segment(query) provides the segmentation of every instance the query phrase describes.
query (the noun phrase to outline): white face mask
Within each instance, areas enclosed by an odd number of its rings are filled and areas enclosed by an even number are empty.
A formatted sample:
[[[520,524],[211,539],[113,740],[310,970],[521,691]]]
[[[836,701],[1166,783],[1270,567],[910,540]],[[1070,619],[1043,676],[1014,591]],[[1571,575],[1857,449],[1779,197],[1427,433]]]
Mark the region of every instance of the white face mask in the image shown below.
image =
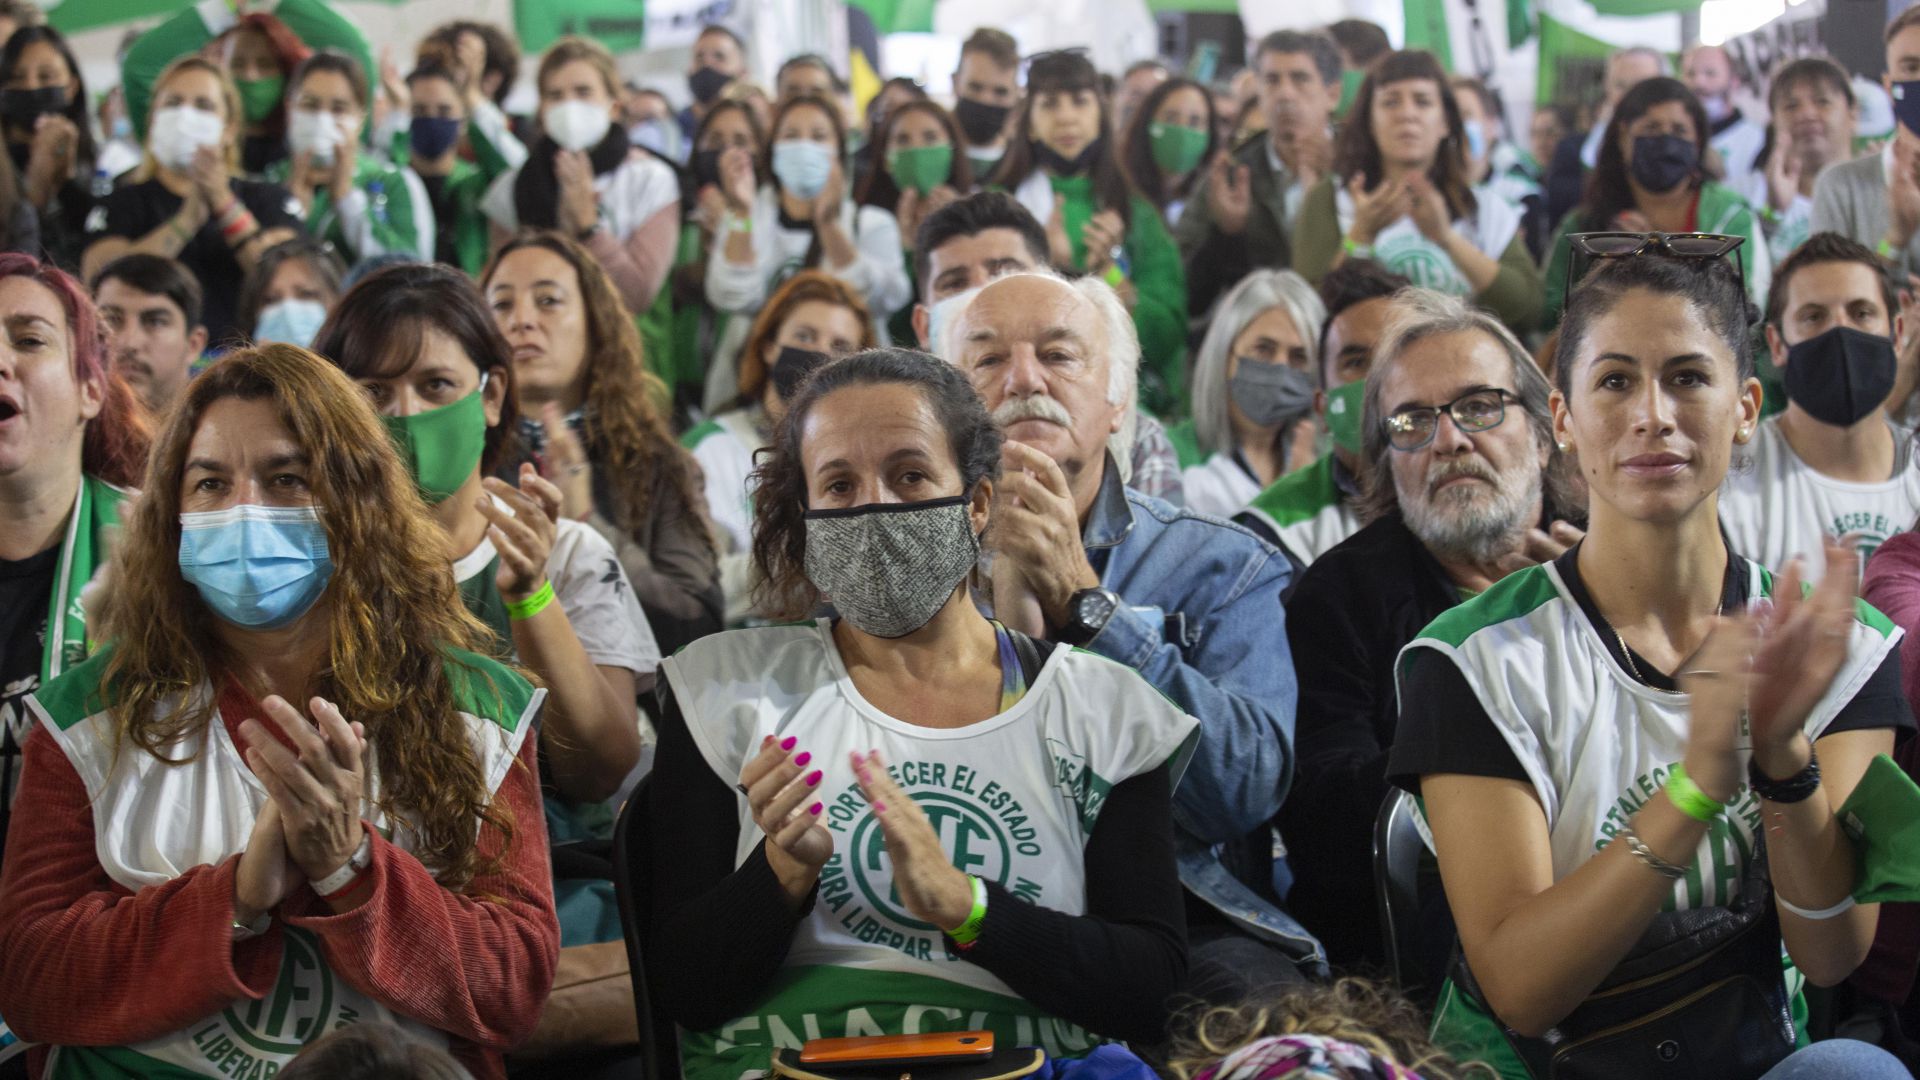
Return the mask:
[[[604,138],[611,125],[611,114],[608,107],[579,100],[568,100],[546,108],[541,118],[545,133],[564,149],[570,151],[583,151],[595,146]]]
[[[191,106],[181,105],[161,109],[154,114],[149,128],[148,147],[157,162],[168,168],[182,171],[190,166],[197,149],[202,146],[217,146],[221,141],[226,126],[215,113]]]
[[[313,165],[328,166],[333,163],[336,149],[345,139],[344,124],[332,114],[315,110],[292,110],[288,125],[288,142],[290,150],[295,154],[308,153]]]

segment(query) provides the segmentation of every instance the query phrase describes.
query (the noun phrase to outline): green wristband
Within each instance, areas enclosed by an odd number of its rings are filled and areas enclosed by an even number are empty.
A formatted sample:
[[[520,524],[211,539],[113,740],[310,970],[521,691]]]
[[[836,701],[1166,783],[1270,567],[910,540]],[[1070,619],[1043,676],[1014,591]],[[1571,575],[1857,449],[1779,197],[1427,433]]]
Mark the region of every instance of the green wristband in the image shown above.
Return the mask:
[[[523,621],[537,615],[554,601],[555,596],[551,581],[547,580],[539,590],[525,600],[505,603],[505,608],[510,621]]]
[[[1373,246],[1357,244],[1349,237],[1342,237],[1342,250],[1350,258],[1366,259],[1371,260],[1374,256]]]
[[[970,915],[959,927],[947,932],[947,936],[963,949],[972,946],[979,937],[987,909],[987,891],[984,881],[978,876],[969,875],[972,888],[973,904]]]
[[[1713,799],[1702,791],[1686,774],[1682,764],[1676,763],[1671,770],[1665,785],[1665,792],[1676,807],[1689,817],[1701,822],[1709,822],[1724,809],[1724,804]]]

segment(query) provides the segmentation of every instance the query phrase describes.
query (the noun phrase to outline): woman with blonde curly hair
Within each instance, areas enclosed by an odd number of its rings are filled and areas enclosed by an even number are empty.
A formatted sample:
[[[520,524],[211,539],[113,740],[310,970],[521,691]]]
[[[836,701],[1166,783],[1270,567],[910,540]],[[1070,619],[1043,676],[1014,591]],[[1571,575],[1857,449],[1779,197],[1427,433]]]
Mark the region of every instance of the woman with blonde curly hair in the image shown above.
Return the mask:
[[[645,367],[639,331],[610,278],[587,248],[557,232],[522,232],[499,251],[480,282],[495,319],[511,348],[525,443],[538,467],[563,492],[561,515],[588,523],[612,544],[632,583],[663,655],[721,627],[722,602],[715,551],[696,465],[672,437],[664,414],[665,388]],[[502,477],[517,476],[518,462],[507,462]]]
[[[1414,1004],[1387,987],[1350,976],[1327,984],[1304,984],[1281,993],[1228,1006],[1198,1007],[1175,1019],[1165,1070],[1178,1080],[1448,1080],[1494,1076],[1486,1065],[1460,1065],[1427,1038],[1425,1018]]]
[[[472,651],[484,633],[459,600],[434,524],[365,396],[333,366],[296,346],[274,345],[232,353],[190,384],[150,457],[143,496],[126,521],[100,614],[106,647],[35,694],[12,856],[0,881],[0,1012],[23,1038],[51,1046],[37,1067],[63,1074],[212,1076],[276,1071],[310,1041],[343,1023],[384,1019],[449,1050],[477,1077],[503,1077],[501,1054],[534,1027],[551,980],[558,940],[531,731],[546,696],[513,671]]]

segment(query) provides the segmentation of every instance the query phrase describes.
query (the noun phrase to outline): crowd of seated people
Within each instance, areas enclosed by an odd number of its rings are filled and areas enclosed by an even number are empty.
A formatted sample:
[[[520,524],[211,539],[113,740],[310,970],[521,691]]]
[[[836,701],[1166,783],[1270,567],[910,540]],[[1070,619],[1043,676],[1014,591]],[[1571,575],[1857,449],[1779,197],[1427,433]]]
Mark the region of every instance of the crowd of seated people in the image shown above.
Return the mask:
[[[1251,1080],[1270,1077],[1906,1077],[1920,1062],[1920,643],[1920,6],[1891,17],[1877,89],[1822,54],[1760,70],[1720,45],[1613,52],[1596,100],[1522,104],[1362,19],[1271,32],[1204,79],[1150,56],[1105,72],[1084,48],[1031,49],[995,26],[965,36],[948,86],[884,78],[714,22],[693,32],[682,81],[636,82],[603,42],[567,34],[532,57],[500,26],[456,20],[401,48],[323,0],[182,8],[124,47],[111,109],[93,110],[88,67],[36,3],[0,3],[0,565],[0,1078],[804,1076],[793,1056],[820,1038],[991,1032],[998,1050],[1037,1049],[1013,1076]],[[1869,131],[1859,105],[1880,93],[1892,129]]]

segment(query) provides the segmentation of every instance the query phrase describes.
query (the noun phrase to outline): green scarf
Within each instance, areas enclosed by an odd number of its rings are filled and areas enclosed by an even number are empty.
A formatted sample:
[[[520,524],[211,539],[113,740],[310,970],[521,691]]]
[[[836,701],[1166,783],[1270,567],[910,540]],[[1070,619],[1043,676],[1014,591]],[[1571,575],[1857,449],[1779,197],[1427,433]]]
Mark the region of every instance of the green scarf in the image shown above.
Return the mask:
[[[119,527],[119,506],[131,494],[97,478],[84,474],[73,511],[70,515],[50,599],[40,684],[44,687],[67,667],[83,661],[91,650],[80,593],[108,557],[106,530]]]

